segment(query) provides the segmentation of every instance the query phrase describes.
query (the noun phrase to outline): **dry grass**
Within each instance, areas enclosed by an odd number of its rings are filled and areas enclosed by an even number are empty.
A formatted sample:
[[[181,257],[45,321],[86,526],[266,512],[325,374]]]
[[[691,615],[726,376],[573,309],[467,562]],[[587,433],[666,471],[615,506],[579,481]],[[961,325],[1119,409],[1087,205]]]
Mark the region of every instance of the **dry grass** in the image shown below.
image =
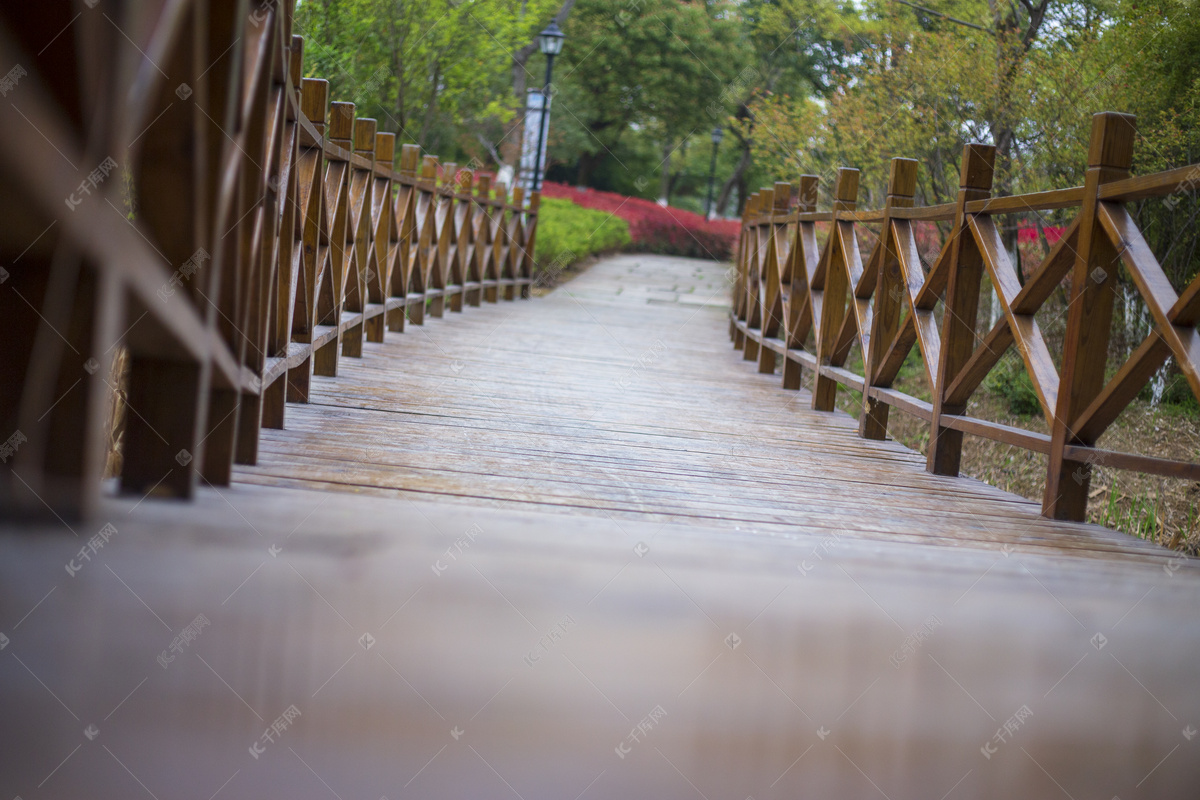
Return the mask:
[[[120,476],[123,460],[123,442],[127,404],[127,390],[130,359],[127,348],[122,346],[116,349],[111,365],[109,385],[115,387],[115,391],[110,393],[108,410],[106,415],[105,434],[107,450],[104,479]]]
[[[1200,483],[1095,467],[1092,472],[1089,495],[1088,520],[1193,555],[1200,555]],[[1200,415],[1194,407],[1158,406],[1139,400],[1133,402],[1097,443],[1111,450],[1200,462]],[[1046,479],[1047,456],[971,435],[964,436],[962,473],[1040,503]],[[967,411],[969,415],[1042,433],[1050,433],[1044,417],[1012,414],[1005,398],[983,387],[978,390]],[[892,408],[887,431],[893,439],[919,452],[925,453],[930,434],[927,422]],[[903,373],[895,388],[928,400],[928,389],[919,371]],[[843,388],[839,393],[838,407],[857,418],[860,412],[861,395]],[[806,388],[812,388],[806,371]]]

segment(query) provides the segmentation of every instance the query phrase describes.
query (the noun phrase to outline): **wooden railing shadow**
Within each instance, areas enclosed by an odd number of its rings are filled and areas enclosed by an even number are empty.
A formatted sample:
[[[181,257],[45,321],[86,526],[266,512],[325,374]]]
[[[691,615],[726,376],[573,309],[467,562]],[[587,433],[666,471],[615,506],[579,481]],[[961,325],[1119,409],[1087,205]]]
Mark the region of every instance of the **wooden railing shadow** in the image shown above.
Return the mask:
[[[738,250],[730,334],[746,360],[757,361],[760,373],[773,373],[780,358],[784,388],[800,389],[802,368],[813,372],[812,408],[832,412],[840,385],[862,393],[859,433],[867,439],[884,439],[893,406],[930,424],[927,470],[940,475],[959,475],[965,432],[1049,456],[1042,507],[1046,517],[1084,520],[1094,466],[1200,480],[1200,464],[1099,448],[1095,443],[1170,356],[1174,356],[1193,393],[1200,399],[1200,276],[1177,294],[1125,206],[1126,202],[1195,189],[1200,183],[1200,165],[1131,178],[1136,120],[1122,113],[1094,115],[1085,182],[1079,187],[1008,197],[991,197],[995,147],[979,144],[964,146],[959,194],[952,204],[915,207],[918,163],[911,159],[893,158],[887,199],[881,210],[857,210],[859,172],[846,168],[838,170],[832,211],[817,212],[818,177],[804,175],[797,186],[781,182],[748,198]],[[966,415],[969,400],[1010,347],[1017,348],[1051,433],[1031,431]],[[1036,271],[1021,284],[992,215],[1078,207],[1078,213]],[[1111,378],[1106,373],[1116,282],[1119,269],[1125,268],[1153,317],[1153,330]],[[1034,315],[1063,281],[1069,281],[1069,302],[1061,374]],[[939,254],[927,269],[921,262],[912,225],[918,220],[951,222]],[[914,345],[921,356],[932,403],[892,387]],[[977,338],[980,290],[986,275],[1004,312],[988,333]],[[855,226],[876,222],[881,228],[872,252],[863,259]],[[862,348],[863,375],[845,368],[855,344]],[[824,244],[817,243],[817,223],[829,224]]]
[[[127,348],[129,365],[120,487],[126,493],[187,498],[199,484],[228,485],[234,463],[255,464],[261,427],[284,427],[287,402],[308,402],[311,375],[337,376],[340,359],[361,357],[364,345],[449,310],[530,296],[539,199],[420,153],[416,144],[395,149],[395,134],[379,132],[375,120],[356,117],[353,103],[329,102],[327,81],[303,78],[303,39],[292,35],[293,2],[147,2],[80,8],[64,1],[0,12],[0,51],[13,67],[4,80],[6,102],[0,127],[0,197],[9,213],[0,242],[4,268],[0,276],[0,426],[5,468],[0,474],[0,508],[7,514],[50,512],[63,519],[85,515],[101,495],[106,404],[114,391],[109,364],[118,347]]]

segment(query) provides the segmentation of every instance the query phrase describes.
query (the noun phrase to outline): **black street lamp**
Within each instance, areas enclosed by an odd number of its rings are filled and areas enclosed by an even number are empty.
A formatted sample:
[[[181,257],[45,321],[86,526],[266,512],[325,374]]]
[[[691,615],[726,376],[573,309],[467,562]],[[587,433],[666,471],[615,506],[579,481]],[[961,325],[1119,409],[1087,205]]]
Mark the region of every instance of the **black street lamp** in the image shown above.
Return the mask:
[[[723,137],[723,131],[719,126],[714,128],[711,134],[711,139],[713,147],[710,168],[707,197],[705,208],[705,215],[706,219],[711,219],[716,160],[719,145]]]
[[[535,157],[532,191],[536,191],[540,188],[543,168],[543,155],[544,141],[548,124],[548,108],[550,97],[551,78],[554,58],[561,52],[565,36],[553,19],[548,26],[539,35],[539,49],[546,57],[546,70],[542,98],[541,115],[539,125],[538,145]]]

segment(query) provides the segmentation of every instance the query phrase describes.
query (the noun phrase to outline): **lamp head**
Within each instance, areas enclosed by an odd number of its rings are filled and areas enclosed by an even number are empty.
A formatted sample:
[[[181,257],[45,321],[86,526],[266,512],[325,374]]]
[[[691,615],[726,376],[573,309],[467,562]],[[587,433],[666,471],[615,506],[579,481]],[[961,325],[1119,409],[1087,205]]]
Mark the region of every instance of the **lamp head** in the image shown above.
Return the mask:
[[[556,56],[561,52],[565,35],[558,26],[556,22],[552,20],[548,26],[539,34],[539,48],[542,53],[548,56]]]

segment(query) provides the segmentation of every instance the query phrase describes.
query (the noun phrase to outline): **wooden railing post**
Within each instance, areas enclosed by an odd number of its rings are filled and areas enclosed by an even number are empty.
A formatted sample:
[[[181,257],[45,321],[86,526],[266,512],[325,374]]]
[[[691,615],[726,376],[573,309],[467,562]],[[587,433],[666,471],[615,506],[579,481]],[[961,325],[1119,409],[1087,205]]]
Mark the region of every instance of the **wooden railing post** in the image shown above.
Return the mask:
[[[323,269],[321,232],[320,227],[324,204],[325,182],[324,146],[325,126],[328,103],[328,82],[322,79],[301,79],[301,110],[320,138],[314,141],[304,129],[300,131],[300,159],[297,166],[302,217],[299,226],[299,239],[295,244],[299,265],[290,339],[302,343],[312,343],[316,321],[318,279]],[[302,403],[308,400],[315,359],[311,353],[303,362],[288,370],[287,402]]]
[[[761,195],[757,192],[748,196],[743,211],[737,253],[735,286],[733,290],[734,306],[734,314],[737,321],[746,322],[749,314],[748,304],[749,278],[752,260],[752,255],[755,251],[757,234],[754,226],[760,209]],[[733,333],[735,349],[743,349],[748,338],[735,323]]]
[[[439,260],[443,276],[443,282],[447,289],[461,285],[460,253],[458,247],[459,227],[457,223],[459,202],[456,196],[459,178],[459,168],[456,162],[446,162],[443,166],[443,170],[438,217],[439,245]],[[448,296],[449,311],[462,313],[462,295],[460,291]]]
[[[475,181],[475,169],[465,168],[457,173],[454,189],[457,198],[455,223],[457,242],[459,270],[463,285],[460,306],[476,307],[480,305],[481,293],[478,287],[467,288],[466,283],[478,284],[480,280],[478,257],[476,242],[476,217],[479,213],[478,206],[472,194]]]
[[[437,156],[427,155],[422,157],[419,177],[417,214],[420,233],[420,267],[424,277],[425,292],[445,289],[444,272],[441,257],[441,228],[437,221],[442,212],[442,200],[437,187],[439,164]],[[426,302],[431,317],[438,318],[443,316],[445,304],[445,295],[439,292]]]
[[[372,256],[368,271],[368,302],[375,304],[387,304],[397,248],[397,231],[394,218],[392,182],[389,176],[393,167],[395,134],[376,131],[375,138],[373,172],[374,187],[371,206],[373,237]],[[367,340],[373,342],[384,342],[386,328],[390,326],[390,310],[371,319],[367,328]]]
[[[521,298],[528,298],[532,297],[532,290],[535,262],[536,237],[539,217],[541,195],[540,191],[533,191],[530,196],[526,220],[526,245],[522,268],[519,272],[519,276],[530,280],[521,286]]]
[[[335,328],[331,340],[314,351],[314,374],[329,377],[336,377],[343,336],[340,327],[347,276],[348,262],[352,254],[352,247],[346,247],[350,235],[348,217],[348,183],[349,163],[337,154],[331,153],[327,156],[324,177],[324,188],[326,193],[327,227],[321,234],[328,237],[324,247],[318,246],[318,259],[324,263],[324,272],[317,285],[317,323]],[[329,108],[328,138],[330,144],[348,153],[352,150],[354,103],[332,102]]]
[[[846,296],[851,287],[841,248],[838,212],[855,211],[859,180],[859,170],[851,168],[838,168],[830,235],[827,243],[824,276],[822,313],[817,333],[817,370],[812,397],[813,410],[834,411],[838,384],[836,380],[820,373],[822,366],[831,365],[833,352],[837,345],[837,340],[847,313]]]
[[[934,389],[930,440],[927,453],[927,469],[934,474],[956,476],[960,470],[963,432],[941,426],[941,414],[960,414],[966,406],[947,406],[944,402],[947,390],[972,355],[975,346],[979,296],[984,266],[979,250],[969,229],[965,207],[968,202],[987,198],[991,194],[995,147],[983,144],[968,144],[964,147],[954,225],[950,233],[949,276],[945,295],[938,382]]]
[[[477,257],[480,267],[481,281],[493,281],[497,278],[494,256],[491,196],[492,188],[490,176],[484,175],[479,177],[475,189],[476,202],[478,206],[478,220],[476,238]],[[497,303],[499,295],[497,287],[494,283],[484,288],[483,293],[484,300],[490,303]]]
[[[346,233],[344,311],[359,314],[366,311],[367,289],[367,267],[370,261],[371,233],[370,219],[372,202],[374,149],[376,120],[367,118],[353,120],[352,137],[353,154],[366,160],[370,167],[364,168],[352,164],[348,177],[348,200]],[[360,322],[348,328],[343,335],[342,356],[361,358],[366,324]]]
[[[759,294],[763,305],[761,327],[764,343],[759,352],[758,372],[765,374],[773,374],[776,366],[776,352],[765,344],[765,338],[777,338],[783,326],[783,274],[788,245],[786,240],[787,224],[779,219],[787,214],[792,194],[792,185],[786,182],[775,182],[773,189],[773,203],[768,212],[769,216],[765,231],[767,238],[761,275],[763,287]]]
[[[518,295],[515,281],[519,277],[520,266],[524,253],[524,243],[522,225],[522,221],[524,198],[524,187],[517,185],[512,188],[510,204],[511,208],[508,220],[508,230],[506,238],[508,245],[508,256],[505,262],[506,276],[513,282],[506,285],[504,294],[505,300],[513,301]]]
[[[280,220],[275,273],[271,299],[272,311],[268,319],[267,355],[271,357],[286,357],[292,337],[293,314],[297,303],[297,291],[303,292],[303,267],[295,232],[304,221],[299,206],[300,131],[297,109],[292,103],[284,101],[285,120],[283,148],[280,154],[277,190],[280,196]],[[284,425],[289,379],[287,375],[263,388],[262,407],[262,426],[281,430]],[[296,98],[300,97],[303,68],[303,37],[293,35],[289,52],[288,89]],[[297,280],[291,280],[295,273]]]
[[[399,239],[397,256],[392,278],[390,293],[392,297],[407,299],[404,306],[397,308],[389,317],[389,329],[399,332],[404,330],[406,319],[418,325],[423,323],[423,303],[411,306],[407,301],[410,292],[423,292],[423,284],[419,268],[416,199],[417,166],[420,158],[418,145],[403,144],[400,153],[399,173],[401,177],[393,211]]]
[[[1083,520],[1086,515],[1090,473],[1089,465],[1064,458],[1065,445],[1081,443],[1070,425],[1100,392],[1104,384],[1119,259],[1117,252],[1097,218],[1099,189],[1103,184],[1128,177],[1132,162],[1135,133],[1135,117],[1126,114],[1104,112],[1094,115],[1079,221],[1078,247],[1071,275],[1070,299],[1061,373],[1048,462],[1048,471],[1043,502],[1043,515],[1058,519]]]
[[[507,269],[508,255],[510,244],[508,240],[507,221],[508,188],[503,182],[497,182],[494,186],[494,197],[491,204],[493,210],[491,220],[493,269],[497,282],[507,277]]]
[[[893,381],[878,382],[880,368],[891,342],[899,329],[901,314],[909,291],[902,272],[891,229],[891,211],[895,208],[913,207],[916,187],[918,161],[906,158],[892,158],[890,167],[889,187],[885,205],[879,245],[884,248],[876,283],[868,354],[863,352],[864,366],[864,380],[863,407],[859,424],[859,432],[864,438],[882,440],[886,438],[890,405],[870,396],[870,387],[878,385],[888,389]]]
[[[799,221],[795,224],[792,243],[789,250],[788,264],[784,280],[790,284],[789,300],[785,325],[785,340],[787,349],[801,348],[814,319],[814,306],[810,283],[811,278],[806,259],[811,255],[809,248],[815,248],[815,239],[810,236],[814,223]],[[798,189],[797,214],[811,213],[816,211],[819,178],[814,175],[802,175],[799,180]],[[784,389],[799,390],[802,384],[802,369],[800,363],[785,356],[782,368],[782,385]]]
[[[762,269],[766,238],[765,229],[774,201],[773,190],[765,187],[755,194],[757,212],[750,229],[750,234],[746,275],[746,318],[747,330],[762,328]],[[759,341],[747,335],[743,348],[743,359],[747,361],[757,361],[761,345]]]

